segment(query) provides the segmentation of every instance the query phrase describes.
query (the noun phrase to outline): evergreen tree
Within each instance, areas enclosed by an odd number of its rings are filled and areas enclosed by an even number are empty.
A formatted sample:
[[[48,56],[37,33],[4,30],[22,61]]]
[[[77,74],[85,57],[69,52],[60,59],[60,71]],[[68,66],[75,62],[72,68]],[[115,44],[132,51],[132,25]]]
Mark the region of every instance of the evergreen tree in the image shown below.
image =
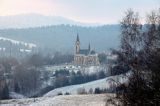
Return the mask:
[[[2,91],[2,97],[0,98],[5,99],[9,99],[9,89],[7,84],[6,83]]]
[[[20,93],[20,88],[18,83],[15,83],[14,90],[15,92]]]

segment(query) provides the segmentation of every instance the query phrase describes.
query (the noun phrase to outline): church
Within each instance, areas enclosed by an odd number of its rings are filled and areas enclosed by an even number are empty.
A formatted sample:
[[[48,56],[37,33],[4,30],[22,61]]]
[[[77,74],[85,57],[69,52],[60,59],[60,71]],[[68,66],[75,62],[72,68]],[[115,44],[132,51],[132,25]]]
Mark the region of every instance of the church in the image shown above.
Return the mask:
[[[77,37],[75,45],[75,49],[74,60],[74,64],[77,65],[81,65],[79,66],[84,65],[99,65],[99,62],[98,55],[95,51],[91,49],[90,44],[88,45],[88,49],[81,49],[80,46],[80,41],[79,36],[77,33]]]

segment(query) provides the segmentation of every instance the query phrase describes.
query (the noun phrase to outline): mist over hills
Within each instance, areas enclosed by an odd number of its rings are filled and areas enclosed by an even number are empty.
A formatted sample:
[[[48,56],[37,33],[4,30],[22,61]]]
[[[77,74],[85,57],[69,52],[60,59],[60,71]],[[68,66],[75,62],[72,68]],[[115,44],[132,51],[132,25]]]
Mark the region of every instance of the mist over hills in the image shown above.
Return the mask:
[[[82,48],[87,48],[89,43],[91,44],[91,48],[96,50],[98,51],[102,51],[107,50],[111,48],[117,48],[119,44],[119,37],[120,33],[119,29],[119,25],[102,25],[95,23],[84,23],[72,20],[67,18],[56,16],[46,16],[38,14],[32,14],[24,14],[9,16],[0,16],[0,37],[6,37],[6,38],[24,42],[28,42],[36,44],[38,48],[43,49],[45,49],[45,53],[48,50],[59,51],[63,51],[73,53],[76,37],[78,32],[80,39]]]
[[[29,14],[21,14],[17,15],[5,16],[0,16],[0,29],[13,28],[24,28],[37,27],[46,26],[59,25],[63,24],[66,25],[70,25],[87,26],[97,26],[101,24],[93,23],[87,23],[75,21],[64,17],[58,16],[46,16],[39,14],[31,13]]]
[[[37,45],[37,47],[41,48],[45,48],[51,50],[68,52],[73,53],[75,42],[77,34],[78,32],[80,39],[82,49],[83,48],[87,48],[89,43],[91,44],[91,48],[96,50],[97,51],[102,51],[107,50],[111,48],[116,48],[119,46],[120,26],[118,25],[108,25],[93,27],[86,27],[71,25],[52,25],[54,26],[49,26],[32,28],[14,29],[0,29],[0,35],[1,37],[5,37],[16,40],[20,41],[33,43]]]

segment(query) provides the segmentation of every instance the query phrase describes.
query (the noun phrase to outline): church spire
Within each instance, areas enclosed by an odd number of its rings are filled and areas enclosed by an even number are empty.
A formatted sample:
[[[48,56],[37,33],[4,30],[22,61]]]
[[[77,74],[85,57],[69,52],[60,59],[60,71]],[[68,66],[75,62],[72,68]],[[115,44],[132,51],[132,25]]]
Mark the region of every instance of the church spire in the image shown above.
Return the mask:
[[[80,44],[79,35],[77,33],[76,45],[76,54],[78,54],[80,50]]]
[[[89,52],[91,50],[90,45],[90,44],[89,42],[88,48]]]
[[[79,36],[77,32],[77,37],[76,41],[80,42],[79,41]]]

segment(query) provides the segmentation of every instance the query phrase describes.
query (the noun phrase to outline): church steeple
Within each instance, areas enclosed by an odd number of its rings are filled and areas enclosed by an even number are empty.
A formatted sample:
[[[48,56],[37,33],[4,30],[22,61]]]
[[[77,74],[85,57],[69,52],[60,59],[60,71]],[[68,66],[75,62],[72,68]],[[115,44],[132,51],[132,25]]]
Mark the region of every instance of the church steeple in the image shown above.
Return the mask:
[[[89,52],[91,50],[90,45],[90,44],[89,42],[88,48]]]
[[[76,45],[75,44],[76,48],[75,46],[76,52],[76,54],[78,54],[80,50],[80,44],[79,35],[77,33]]]
[[[77,37],[76,42],[79,42],[79,36],[77,32]]]

